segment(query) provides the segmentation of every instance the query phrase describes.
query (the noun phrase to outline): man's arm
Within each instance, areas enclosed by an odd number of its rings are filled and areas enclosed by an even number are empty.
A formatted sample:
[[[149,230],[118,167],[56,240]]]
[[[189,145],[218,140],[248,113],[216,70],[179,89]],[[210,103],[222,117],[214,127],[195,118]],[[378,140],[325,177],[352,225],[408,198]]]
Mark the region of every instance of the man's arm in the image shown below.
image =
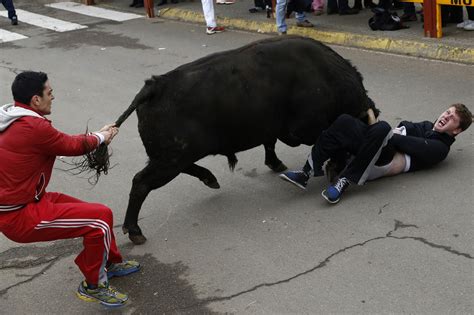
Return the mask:
[[[389,142],[395,147],[397,151],[408,154],[415,160],[420,163],[422,167],[430,167],[440,162],[445,159],[449,152],[449,146],[445,145],[442,141],[433,139],[428,139],[412,136],[403,136],[395,133]]]
[[[102,141],[109,143],[115,134],[111,129],[117,129],[110,125],[103,128],[97,133],[101,133],[103,137],[94,134],[82,135],[69,135],[59,131],[53,127],[49,121],[43,120],[42,119],[35,130],[34,142],[38,150],[45,154],[59,156],[59,155],[66,156],[79,156],[94,150],[99,146]]]

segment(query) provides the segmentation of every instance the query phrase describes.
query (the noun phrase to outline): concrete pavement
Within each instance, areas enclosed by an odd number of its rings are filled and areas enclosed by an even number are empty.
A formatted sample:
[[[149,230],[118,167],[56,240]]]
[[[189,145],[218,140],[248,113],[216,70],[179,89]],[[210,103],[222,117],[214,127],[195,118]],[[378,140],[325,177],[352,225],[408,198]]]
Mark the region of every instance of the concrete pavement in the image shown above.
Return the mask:
[[[362,187],[351,187],[338,205],[328,205],[319,194],[326,184],[324,179],[314,178],[305,192],[281,180],[263,164],[263,147],[237,153],[239,161],[234,172],[230,173],[225,156],[209,156],[197,163],[211,170],[221,184],[221,190],[211,190],[195,178],[182,174],[165,186],[150,193],[140,213],[140,224],[149,241],[141,246],[132,246],[121,230],[133,176],[147,163],[147,157],[137,130],[137,119],[134,113],[122,126],[112,145],[114,168],[92,188],[83,176],[71,176],[62,170],[67,166],[58,160],[48,191],[60,191],[87,201],[104,203],[113,208],[117,241],[122,253],[143,263],[143,271],[122,279],[112,279],[112,285],[130,294],[131,302],[121,310],[107,311],[101,306],[84,302],[75,297],[75,290],[82,278],[73,260],[82,247],[80,239],[20,245],[0,236],[0,310],[6,314],[94,314],[98,313],[149,314],[207,314],[217,312],[227,314],[378,314],[409,313],[430,314],[471,314],[474,307],[474,257],[473,198],[474,126],[458,137],[446,161],[433,169],[379,180]],[[24,33],[30,38],[0,45],[0,103],[11,102],[10,85],[17,72],[30,69],[47,71],[56,97],[51,118],[55,127],[71,134],[94,130],[114,120],[126,109],[146,78],[165,73],[183,64],[215,52],[235,48],[269,35],[237,31],[211,36],[204,34],[202,24],[190,24],[167,19],[140,19],[118,22],[54,10],[25,0],[16,3],[24,9],[89,26],[84,29],[60,33],[23,24],[9,29]],[[394,125],[402,119],[433,120],[448,103],[463,102],[472,107],[472,81],[474,67],[470,66],[341,47],[332,47],[355,65],[364,77],[364,85],[382,112],[382,118]],[[307,155],[309,147],[290,148],[278,142],[277,155],[292,169],[300,167]]]

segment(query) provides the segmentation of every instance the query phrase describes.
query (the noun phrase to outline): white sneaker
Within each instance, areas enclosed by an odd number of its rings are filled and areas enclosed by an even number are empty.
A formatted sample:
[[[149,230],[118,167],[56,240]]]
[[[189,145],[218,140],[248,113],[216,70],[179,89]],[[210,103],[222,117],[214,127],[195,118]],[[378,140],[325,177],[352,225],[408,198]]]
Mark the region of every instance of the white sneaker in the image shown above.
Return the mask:
[[[472,23],[474,23],[474,21],[467,19],[469,20],[466,20],[458,24],[457,25],[456,27],[461,29],[468,25]]]
[[[467,31],[474,31],[474,21],[470,21],[472,22],[470,23],[466,25],[465,25],[463,29]]]

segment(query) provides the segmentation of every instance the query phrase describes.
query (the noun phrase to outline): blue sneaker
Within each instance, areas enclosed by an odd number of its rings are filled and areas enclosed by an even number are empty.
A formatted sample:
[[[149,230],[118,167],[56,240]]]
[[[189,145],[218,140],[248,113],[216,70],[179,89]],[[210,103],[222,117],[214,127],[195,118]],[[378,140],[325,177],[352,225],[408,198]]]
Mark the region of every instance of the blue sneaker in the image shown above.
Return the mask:
[[[137,261],[131,260],[126,260],[120,263],[114,263],[112,264],[108,267],[106,269],[108,279],[112,278],[113,277],[119,277],[128,275],[132,273],[134,273],[140,270],[141,266],[140,265]]]
[[[304,190],[306,190],[306,188],[309,177],[305,172],[301,171],[289,171],[279,175],[279,177],[291,183]]]
[[[322,196],[330,203],[333,204],[338,203],[345,189],[350,185],[350,181],[347,178],[343,177],[341,177],[334,186],[330,185],[327,189],[322,192]]]

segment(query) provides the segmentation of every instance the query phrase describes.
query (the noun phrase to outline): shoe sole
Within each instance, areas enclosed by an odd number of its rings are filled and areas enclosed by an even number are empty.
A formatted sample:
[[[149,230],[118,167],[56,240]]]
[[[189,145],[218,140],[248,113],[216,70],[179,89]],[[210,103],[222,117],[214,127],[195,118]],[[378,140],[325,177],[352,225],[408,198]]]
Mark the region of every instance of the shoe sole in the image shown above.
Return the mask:
[[[221,33],[225,31],[214,31],[210,32],[206,31],[207,36],[208,35],[212,35],[217,33]]]
[[[303,190],[306,190],[306,187],[292,180],[284,174],[280,174],[279,177],[286,181],[287,181],[293,184]]]
[[[140,271],[141,267],[142,266],[140,266],[135,269],[129,269],[125,271],[121,272],[107,272],[107,276],[109,280],[110,279],[114,277],[121,277],[129,275],[136,272]]]
[[[324,194],[328,191],[324,190],[323,190],[321,194],[323,198],[331,204],[335,204],[339,202],[340,200],[340,198],[337,199],[333,201],[328,198],[330,197],[328,197]]]
[[[94,302],[99,303],[109,308],[115,308],[122,307],[126,305],[126,301],[123,302],[119,304],[113,304],[102,301],[94,297],[87,295],[84,293],[78,291],[76,294],[78,298],[86,302]]]

